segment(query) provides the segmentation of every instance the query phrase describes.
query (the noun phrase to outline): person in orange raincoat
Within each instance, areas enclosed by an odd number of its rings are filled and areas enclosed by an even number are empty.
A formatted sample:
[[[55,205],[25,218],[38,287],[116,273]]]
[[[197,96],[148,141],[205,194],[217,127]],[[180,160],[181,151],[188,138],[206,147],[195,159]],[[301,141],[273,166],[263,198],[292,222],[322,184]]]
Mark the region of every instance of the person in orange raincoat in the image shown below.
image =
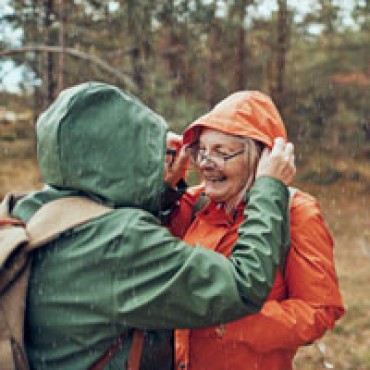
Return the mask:
[[[333,240],[326,226],[316,199],[308,194],[297,189],[291,191],[290,220],[291,243],[287,259],[277,275],[267,301],[260,312],[234,322],[204,329],[177,330],[175,336],[176,368],[200,370],[252,369],[261,370],[292,370],[292,360],[299,347],[311,343],[325,334],[344,313],[344,309],[336,275],[333,256]],[[182,197],[172,214],[169,226],[174,234],[190,244],[198,243],[227,256],[231,254],[233,244],[238,237],[237,229],[243,218],[243,209],[248,206],[243,197],[253,182],[258,159],[264,147],[272,148],[274,140],[278,137],[287,138],[285,127],[277,110],[269,97],[257,91],[245,91],[232,94],[214,107],[209,113],[201,117],[188,127],[183,134],[183,144],[188,147],[190,157],[204,179],[201,185],[189,189]],[[194,216],[194,211],[202,194],[206,195],[207,202]],[[249,169],[248,175],[244,176],[246,165]]]

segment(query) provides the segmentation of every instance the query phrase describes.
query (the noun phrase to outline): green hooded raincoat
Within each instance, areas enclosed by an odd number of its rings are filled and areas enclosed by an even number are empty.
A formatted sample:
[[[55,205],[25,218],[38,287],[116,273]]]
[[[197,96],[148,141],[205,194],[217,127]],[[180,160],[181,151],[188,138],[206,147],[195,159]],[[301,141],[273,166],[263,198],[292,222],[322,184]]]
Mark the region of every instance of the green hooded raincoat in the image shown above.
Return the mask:
[[[163,365],[156,364],[155,350],[166,343],[166,329],[208,326],[235,319],[258,311],[265,300],[273,283],[280,260],[280,254],[288,244],[287,215],[288,191],[282,183],[270,178],[259,178],[249,195],[248,207],[245,211],[246,220],[239,229],[240,236],[230,259],[199,246],[194,248],[171,236],[167,229],[161,227],[157,218],[163,186],[163,180],[166,126],[165,121],[135,98],[112,86],[91,82],[65,90],[40,118],[37,124],[37,141],[39,166],[46,185],[44,189],[30,195],[17,205],[12,215],[26,221],[42,204],[66,196],[83,195],[114,208],[112,212],[66,232],[56,240],[35,252],[28,293],[26,316],[26,344],[31,366],[36,369],[86,369],[104,354],[118,336],[134,327],[159,330],[148,333],[144,347],[144,358],[151,369],[164,369]],[[129,334],[122,351],[110,364],[110,368],[123,368],[133,338]]]

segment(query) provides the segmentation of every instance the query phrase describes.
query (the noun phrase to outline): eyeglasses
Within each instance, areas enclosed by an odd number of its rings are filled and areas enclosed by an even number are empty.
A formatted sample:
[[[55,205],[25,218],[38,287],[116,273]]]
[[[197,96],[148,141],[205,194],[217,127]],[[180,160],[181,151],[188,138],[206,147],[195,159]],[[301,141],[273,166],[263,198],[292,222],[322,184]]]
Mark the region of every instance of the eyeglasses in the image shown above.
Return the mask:
[[[245,148],[237,152],[227,155],[221,152],[217,152],[206,154],[204,149],[200,148],[197,143],[191,145],[186,148],[187,153],[191,162],[196,166],[198,166],[204,161],[208,162],[212,166],[216,169],[216,168],[221,170],[225,168],[226,162],[240,155],[245,153]]]

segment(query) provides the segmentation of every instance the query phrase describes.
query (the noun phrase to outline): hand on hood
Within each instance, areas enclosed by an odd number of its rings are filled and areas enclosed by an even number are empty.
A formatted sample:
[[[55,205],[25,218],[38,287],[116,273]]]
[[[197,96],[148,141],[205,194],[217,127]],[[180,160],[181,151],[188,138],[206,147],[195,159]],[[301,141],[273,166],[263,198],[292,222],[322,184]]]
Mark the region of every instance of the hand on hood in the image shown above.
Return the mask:
[[[189,161],[183,146],[182,136],[179,135],[172,132],[168,132],[166,141],[167,149],[172,149],[176,151],[175,157],[171,160],[166,158],[166,164],[165,168],[164,181],[169,185],[174,188],[178,182],[182,179],[186,179],[187,173],[189,166]]]
[[[286,185],[288,185],[293,181],[296,172],[294,152],[294,148],[293,144],[289,142],[286,144],[283,138],[276,138],[272,149],[270,152],[269,148],[265,148],[263,152],[260,160],[258,164],[256,174],[256,178],[260,177],[265,176],[273,177],[282,182]]]

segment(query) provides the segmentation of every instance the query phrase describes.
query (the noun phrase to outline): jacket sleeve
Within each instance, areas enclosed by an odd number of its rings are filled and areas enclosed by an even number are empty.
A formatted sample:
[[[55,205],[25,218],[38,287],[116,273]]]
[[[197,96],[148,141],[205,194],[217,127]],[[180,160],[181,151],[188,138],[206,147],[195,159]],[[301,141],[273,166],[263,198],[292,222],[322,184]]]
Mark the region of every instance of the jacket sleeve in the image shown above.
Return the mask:
[[[317,202],[307,194],[298,193],[291,210],[291,246],[286,267],[286,274],[285,279],[288,290],[288,298],[282,301],[270,300],[266,302],[260,313],[250,316],[244,320],[244,341],[256,350],[262,352],[267,352],[279,349],[297,348],[302,345],[308,344],[322,336],[326,330],[333,328],[335,321],[344,314],[344,310],[336,276],[333,254],[333,240],[323,221]]]
[[[143,212],[138,217],[132,218],[130,224],[126,226],[124,238],[127,256],[125,260],[130,261],[125,265],[116,265],[113,284],[114,310],[117,314],[116,320],[127,325],[145,328],[173,328],[202,327],[236,319],[259,310],[269,293],[279,264],[282,243],[286,243],[288,190],[283,184],[276,180],[267,177],[258,179],[249,195],[249,206],[244,213],[248,222],[243,223],[239,230],[240,234],[230,259],[200,246],[193,248],[171,235],[168,230],[153,222],[153,217]]]

